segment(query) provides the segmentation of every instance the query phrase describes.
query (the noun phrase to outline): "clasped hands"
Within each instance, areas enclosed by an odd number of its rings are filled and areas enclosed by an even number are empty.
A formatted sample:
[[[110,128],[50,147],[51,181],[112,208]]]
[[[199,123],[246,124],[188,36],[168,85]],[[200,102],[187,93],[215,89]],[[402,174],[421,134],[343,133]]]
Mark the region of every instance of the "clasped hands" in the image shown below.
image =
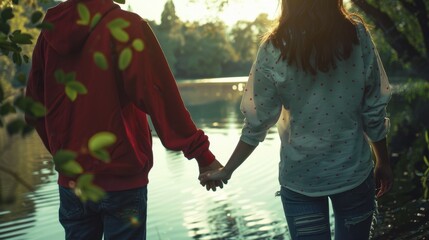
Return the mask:
[[[227,173],[224,169],[223,165],[221,164],[216,160],[208,166],[204,167],[199,167],[199,170],[200,174],[198,178],[200,182],[200,184],[204,187],[206,187],[207,191],[216,191],[217,187],[221,188],[222,189],[224,184],[228,184],[227,183],[231,176],[231,174]]]

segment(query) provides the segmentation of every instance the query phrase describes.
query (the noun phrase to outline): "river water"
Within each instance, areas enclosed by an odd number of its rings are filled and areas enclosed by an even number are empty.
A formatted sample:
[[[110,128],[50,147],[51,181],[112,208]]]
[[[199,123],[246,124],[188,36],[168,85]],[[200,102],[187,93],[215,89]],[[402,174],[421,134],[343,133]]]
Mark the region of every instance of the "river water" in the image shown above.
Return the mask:
[[[271,129],[266,139],[237,171],[224,189],[209,193],[199,185],[197,162],[185,159],[181,153],[166,150],[155,135],[153,140],[154,166],[149,175],[147,236],[149,240],[200,240],[229,239],[289,239],[280,198],[274,195],[279,189],[278,179],[279,143],[276,128]],[[58,221],[58,190],[56,182],[57,176],[49,154],[35,133],[25,138],[18,136],[10,137],[0,131],[0,167],[10,172],[0,171],[0,239],[29,240],[64,239],[63,229]],[[225,163],[232,152],[239,138],[242,125],[242,118],[239,108],[240,98],[245,85],[246,77],[218,79],[203,79],[196,81],[181,81],[179,86],[183,99],[197,126],[205,131],[210,138],[212,150],[221,162]],[[381,205],[382,213],[377,239],[428,239],[429,233],[427,202],[410,197],[406,198],[392,194],[386,198],[386,205]],[[397,176],[397,189],[406,189],[408,185]],[[20,177],[19,181],[12,177],[10,173]],[[391,233],[395,227],[400,230]],[[389,232],[395,236],[387,235]]]
[[[268,135],[266,140],[240,168],[225,188],[214,192],[208,192],[199,185],[197,163],[193,160],[189,161],[179,152],[168,151],[163,147],[158,138],[154,135],[154,166],[149,175],[150,181],[148,188],[148,239],[270,239],[287,239],[287,229],[283,214],[280,198],[274,196],[278,189],[277,172],[279,142],[275,128]],[[25,138],[19,136],[9,137],[0,133],[0,164],[20,176],[32,189],[28,189],[4,172],[0,173],[0,239],[44,239],[64,239],[63,230],[57,219],[59,206],[56,180],[57,176],[49,155],[35,133]],[[239,101],[246,78],[226,78],[228,79],[202,80],[195,82],[185,81],[178,83],[186,105],[198,127],[203,129],[210,138],[212,150],[220,161],[225,163],[235,146],[241,132],[242,118],[239,109]]]

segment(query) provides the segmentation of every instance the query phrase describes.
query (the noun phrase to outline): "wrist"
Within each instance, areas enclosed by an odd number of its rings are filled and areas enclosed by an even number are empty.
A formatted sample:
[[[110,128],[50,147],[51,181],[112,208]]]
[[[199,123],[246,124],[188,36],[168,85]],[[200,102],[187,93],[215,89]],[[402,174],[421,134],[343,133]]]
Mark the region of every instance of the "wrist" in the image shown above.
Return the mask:
[[[196,157],[197,162],[199,167],[206,167],[213,163],[215,161],[215,157],[211,151],[207,150],[202,154],[200,156]]]
[[[222,170],[225,174],[226,175],[229,177],[231,177],[234,171],[233,169],[229,168],[227,167],[229,166],[225,166]]]

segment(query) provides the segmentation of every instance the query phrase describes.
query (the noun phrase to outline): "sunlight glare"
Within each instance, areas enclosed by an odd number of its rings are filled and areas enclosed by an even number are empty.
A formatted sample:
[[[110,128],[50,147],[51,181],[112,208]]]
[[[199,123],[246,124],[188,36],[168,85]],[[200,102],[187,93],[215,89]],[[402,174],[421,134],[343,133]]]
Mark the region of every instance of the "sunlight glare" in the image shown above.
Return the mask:
[[[209,21],[215,19],[220,19],[228,25],[232,25],[241,20],[253,21],[260,13],[267,13],[270,19],[275,18],[278,7],[278,0],[255,0],[251,1],[245,0],[230,0],[230,2],[221,13],[216,9],[207,9],[205,2],[201,0],[191,4],[190,1],[178,0],[174,0],[176,11],[176,13],[182,21]],[[127,0],[126,4],[120,6],[124,9],[128,9],[130,7],[132,11],[138,14],[142,17],[149,20],[153,20],[159,23],[162,11],[167,0],[159,0],[155,1],[143,0]]]

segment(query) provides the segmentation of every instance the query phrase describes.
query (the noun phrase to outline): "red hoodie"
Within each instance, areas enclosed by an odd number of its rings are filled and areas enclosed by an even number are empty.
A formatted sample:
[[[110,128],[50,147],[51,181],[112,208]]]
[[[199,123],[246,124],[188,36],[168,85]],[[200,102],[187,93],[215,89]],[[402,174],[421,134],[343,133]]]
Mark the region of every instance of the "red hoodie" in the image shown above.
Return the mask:
[[[147,22],[137,15],[120,9],[112,0],[69,0],[49,10],[44,20],[55,25],[53,30],[42,30],[34,50],[32,65],[26,92],[28,96],[44,104],[47,109],[46,117],[35,120],[27,118],[28,122],[35,127],[47,148],[53,156],[60,148],[79,152],[78,161],[86,171],[95,174],[94,183],[108,191],[124,190],[143,186],[148,183],[148,173],[153,164],[152,139],[146,115],[150,116],[155,129],[164,146],[172,150],[181,150],[188,159],[196,158],[200,166],[206,166],[214,161],[214,155],[210,152],[208,138],[202,130],[197,129],[182,101],[176,83],[157,40]],[[101,130],[114,133],[117,138],[116,143],[108,149],[111,157],[111,163],[105,163],[90,156],[87,149],[89,138]],[[67,97],[64,84],[58,83],[54,75],[55,71],[61,69],[66,73],[75,72],[76,80],[85,85],[88,90],[87,94],[78,96],[74,102]],[[119,18],[127,21],[131,24],[124,29],[130,37],[126,43],[118,42],[112,35],[107,26],[109,22]],[[91,18],[100,12],[102,18],[94,28],[76,23],[80,19],[77,4],[82,2],[89,9]],[[130,64],[123,72],[118,69],[118,56],[125,47],[131,47],[133,56]],[[109,66],[107,70],[103,70],[94,63],[94,52],[103,52]],[[74,179],[59,173],[58,183],[67,188]],[[141,53],[131,46],[134,39],[143,39],[144,49]]]

